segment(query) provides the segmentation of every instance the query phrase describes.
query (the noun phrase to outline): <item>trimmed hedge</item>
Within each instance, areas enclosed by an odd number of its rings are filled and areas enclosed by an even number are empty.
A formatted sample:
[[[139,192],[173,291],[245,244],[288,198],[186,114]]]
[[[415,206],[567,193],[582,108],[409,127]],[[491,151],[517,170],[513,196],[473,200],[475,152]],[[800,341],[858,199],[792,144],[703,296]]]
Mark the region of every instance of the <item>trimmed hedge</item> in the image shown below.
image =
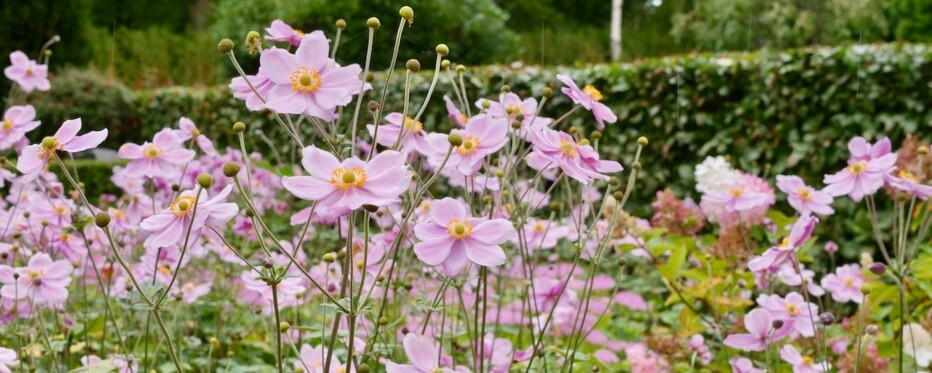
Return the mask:
[[[645,169],[639,202],[646,203],[653,198],[652,192],[669,186],[682,193],[693,189],[692,167],[707,155],[729,155],[736,167],[768,177],[781,173],[801,174],[810,183],[821,184],[821,174],[841,168],[847,156],[846,141],[859,134],[872,139],[888,135],[898,144],[907,134],[932,129],[932,96],[928,82],[932,81],[932,50],[926,45],[888,44],[880,45],[803,49],[790,51],[679,56],[620,65],[599,65],[575,69],[516,68],[497,66],[470,69],[467,83],[471,101],[479,97],[494,97],[504,83],[521,95],[537,95],[545,85],[557,88],[555,76],[559,71],[573,76],[579,84],[592,84],[603,91],[605,102],[619,115],[619,122],[606,128],[600,146],[605,156],[628,163],[639,135],[652,140],[641,161]],[[138,142],[150,137],[162,127],[173,125],[181,115],[191,117],[203,131],[223,144],[232,139],[228,130],[233,122],[244,121],[252,128],[262,128],[269,137],[285,139],[267,113],[251,113],[222,86],[209,88],[175,88],[132,92],[128,106],[122,94],[105,94],[90,87],[76,92],[60,81],[74,78],[65,73],[53,80],[53,89],[35,102],[44,123],[58,123],[62,104],[72,113],[83,113],[88,128],[112,127],[108,145],[114,147],[126,141]],[[443,77],[424,121],[426,128],[444,130],[449,127],[440,95],[451,92],[448,79]],[[396,75],[385,110],[400,110],[403,77]],[[572,107],[568,99],[558,93],[544,109],[545,114],[557,116]],[[419,105],[429,82],[430,72],[417,77],[412,102]],[[591,129],[593,122],[587,112],[574,113],[569,122]],[[374,92],[380,92],[381,78],[377,78]],[[93,100],[76,98],[86,94],[95,96]],[[76,96],[66,104],[61,103],[65,96]]]

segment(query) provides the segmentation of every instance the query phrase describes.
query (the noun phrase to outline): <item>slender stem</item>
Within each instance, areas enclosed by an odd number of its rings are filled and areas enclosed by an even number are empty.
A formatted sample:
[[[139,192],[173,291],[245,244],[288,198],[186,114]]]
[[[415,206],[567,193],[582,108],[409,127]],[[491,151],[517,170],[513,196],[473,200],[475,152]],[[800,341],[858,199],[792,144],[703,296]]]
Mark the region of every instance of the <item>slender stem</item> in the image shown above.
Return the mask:
[[[282,333],[281,328],[280,312],[278,302],[278,285],[277,283],[271,284],[274,316],[275,322],[274,329],[276,336],[276,362],[279,373],[283,373],[284,371],[282,357],[282,347],[281,349],[282,342],[281,337]]]

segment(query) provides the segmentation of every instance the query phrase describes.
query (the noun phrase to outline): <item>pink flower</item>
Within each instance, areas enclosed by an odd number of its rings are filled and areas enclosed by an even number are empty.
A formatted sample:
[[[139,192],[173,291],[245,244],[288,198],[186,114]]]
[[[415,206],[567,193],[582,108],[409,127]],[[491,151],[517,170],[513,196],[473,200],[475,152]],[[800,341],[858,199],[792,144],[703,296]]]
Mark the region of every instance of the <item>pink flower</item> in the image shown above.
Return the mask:
[[[557,223],[547,220],[532,218],[522,227],[524,233],[523,240],[526,247],[530,250],[547,249],[551,249],[555,247],[560,239],[566,237],[568,233],[566,228]],[[517,236],[514,241],[517,243]]]
[[[20,51],[15,51],[10,54],[11,66],[4,68],[4,73],[7,78],[16,82],[24,92],[29,93],[36,89],[42,91],[46,91],[50,89],[50,83],[48,79],[48,67],[28,58],[26,54]]]
[[[849,264],[838,267],[834,273],[824,276],[821,281],[822,286],[831,293],[834,301],[842,303],[850,301],[860,304],[863,300],[863,295],[861,288],[865,281],[858,264]]]
[[[18,366],[19,360],[18,362],[16,351],[5,347],[0,347],[0,373],[11,373],[10,368]]]
[[[196,153],[192,150],[186,149],[180,140],[171,129],[163,129],[154,136],[153,142],[146,142],[141,145],[130,143],[123,144],[118,151],[118,157],[131,160],[125,169],[126,176],[137,177],[143,176],[153,178],[157,177],[164,178],[172,178],[180,174],[180,168],[193,159]]]
[[[797,176],[792,176],[778,175],[776,184],[779,189],[788,195],[787,199],[790,205],[798,212],[802,215],[807,215],[811,213],[815,213],[821,215],[832,215],[834,211],[831,206],[833,198],[827,193],[823,191],[818,191],[804,183],[802,179]]]
[[[771,316],[792,325],[792,336],[798,333],[806,337],[811,337],[815,335],[815,327],[813,320],[818,317],[818,306],[812,303],[805,302],[804,298],[801,294],[794,292],[790,292],[785,298],[775,295],[762,294],[757,298],[757,302],[761,307],[770,311]]]
[[[851,155],[851,160],[858,161],[862,160],[867,161],[880,158],[890,153],[891,153],[892,147],[891,141],[886,137],[880,140],[876,143],[872,145],[865,138],[858,136],[849,141],[848,148]]]
[[[560,169],[568,176],[584,184],[588,184],[594,180],[606,180],[610,178],[603,173],[613,173],[622,171],[623,167],[616,161],[600,160],[599,154],[589,145],[580,145],[569,134],[544,127],[536,130],[532,130],[528,136],[533,145],[533,150],[525,159],[531,168],[538,170]]]
[[[891,186],[898,190],[924,201],[928,199],[932,194],[932,186],[921,183],[917,177],[911,173],[901,169],[896,176],[889,176],[887,179]]]
[[[481,109],[483,106],[483,102],[488,102],[489,106],[486,112],[490,117],[508,126],[517,121],[519,113],[524,118],[520,121],[521,127],[520,136],[525,137],[532,130],[545,127],[553,121],[550,118],[538,117],[537,112],[538,104],[537,100],[533,98],[529,98],[522,100],[517,94],[509,92],[500,94],[499,101],[480,100],[475,103]]]
[[[298,46],[301,45],[302,39],[305,35],[305,33],[290,26],[282,21],[277,19],[271,23],[270,27],[266,28],[266,34],[265,39],[274,42],[287,42],[294,46]]]
[[[484,113],[471,117],[464,128],[458,132],[463,137],[463,143],[454,148],[445,167],[454,169],[461,174],[467,176],[474,176],[481,168],[485,157],[502,149],[508,141],[507,135],[509,127],[503,123],[497,123]],[[442,164],[450,146],[447,135],[434,133],[427,136],[433,152],[428,159],[431,166],[438,167]]]
[[[710,191],[702,196],[702,200],[711,202],[723,205],[727,212],[742,212],[754,209],[758,207],[766,205],[770,203],[768,194],[763,193],[752,190],[742,183],[738,183],[732,187],[729,191]]]
[[[355,64],[343,67],[336,64],[334,60],[329,58],[329,42],[320,30],[304,36],[294,55],[282,49],[272,47],[261,54],[259,71],[275,84],[267,95],[265,108],[283,114],[305,114],[329,121],[336,118],[335,108],[349,104],[353,96],[371,87],[359,79],[361,68]]]
[[[325,362],[327,354],[327,349],[322,346],[312,347],[304,343],[300,349],[299,360],[293,363],[295,370],[301,369],[308,373],[325,373],[323,366]],[[336,355],[332,355],[331,365],[329,373],[342,372],[345,367]]]
[[[458,274],[471,262],[481,266],[492,267],[503,264],[507,258],[500,245],[513,237],[516,233],[510,221],[503,219],[474,218],[470,216],[467,206],[452,198],[448,197],[441,200],[433,202],[430,211],[431,221],[418,223],[415,227],[415,235],[420,241],[414,247],[415,254],[424,263],[432,266],[443,264],[448,275]]]
[[[774,320],[779,320],[767,310],[760,307],[749,312],[744,319],[744,325],[748,333],[746,334],[733,334],[726,337],[723,343],[727,346],[745,351],[762,351],[773,342],[787,336],[792,330],[792,326],[790,322],[785,322],[782,327],[778,329],[774,329]]]
[[[365,204],[385,206],[399,201],[399,196],[410,187],[411,174],[404,161],[404,155],[394,151],[385,151],[375,156],[367,163],[355,157],[344,159],[341,163],[335,156],[310,145],[303,150],[302,164],[309,176],[282,177],[282,184],[284,188],[299,198],[318,202],[318,209],[355,210]]]
[[[244,100],[247,108],[251,111],[258,111],[264,108],[264,101],[275,84],[260,72],[255,75],[247,75],[245,78],[241,77],[234,77],[229,85],[233,95],[236,99]],[[248,86],[251,82],[252,87]],[[256,92],[260,93],[257,96]]]
[[[151,233],[146,239],[143,244],[145,248],[151,249],[176,245],[183,246],[190,225],[190,233],[189,246],[199,239],[201,229],[206,226],[217,227],[224,225],[238,213],[238,206],[234,203],[223,203],[231,191],[233,185],[227,185],[223,190],[211,199],[207,198],[206,191],[200,190],[204,195],[197,198],[194,191],[189,190],[183,192],[165,209],[154,215],[147,218],[140,223],[140,228]],[[197,204],[195,212],[195,201]]]
[[[376,142],[381,145],[388,147],[394,147],[397,141],[401,141],[401,150],[403,154],[408,154],[412,151],[425,155],[431,153],[431,148],[427,140],[427,134],[423,128],[423,123],[410,117],[405,117],[400,113],[395,112],[387,115],[384,122],[379,125]],[[375,125],[370,123],[367,128],[371,136],[375,136]]]
[[[827,368],[825,363],[816,363],[811,357],[803,356],[791,345],[787,344],[782,347],[779,352],[781,358],[793,366],[793,373],[816,373],[826,371]]]
[[[0,151],[11,148],[24,138],[25,134],[34,129],[40,125],[40,121],[35,120],[36,116],[36,112],[33,106],[29,105],[23,106],[11,106],[4,114],[0,126]]]
[[[732,368],[732,373],[765,373],[765,371],[761,369],[755,367],[753,363],[749,358],[740,357],[739,358],[732,360],[730,364]]]
[[[44,253],[37,253],[30,258],[26,267],[14,268],[4,265],[0,265],[0,281],[3,285],[0,289],[0,295],[6,298],[14,299],[31,298],[36,306],[58,307],[64,304],[68,296],[67,288],[71,281],[71,274],[74,266],[67,260],[53,261],[49,255]]]
[[[852,155],[846,168],[834,174],[824,176],[824,182],[828,185],[822,190],[832,196],[847,195],[858,203],[866,196],[876,193],[883,185],[889,174],[896,169],[897,154],[889,152],[883,140],[870,149],[867,149],[863,138],[858,137],[850,141],[848,146]]]
[[[181,143],[193,139],[194,137],[195,141],[204,153],[210,156],[217,156],[218,154],[215,149],[211,140],[200,132],[192,120],[186,117],[181,117],[179,120],[179,129],[173,131],[173,132]]]
[[[447,111],[449,118],[459,127],[465,127],[468,117],[462,113],[448,96],[444,95],[445,107]]]
[[[17,163],[17,170],[24,174],[22,179],[25,183],[34,180],[55,154],[55,152],[60,150],[72,153],[88,150],[96,147],[106,139],[109,130],[93,131],[80,136],[76,136],[82,126],[81,119],[77,118],[65,121],[54,136],[46,137],[41,144],[30,145],[23,149],[22,153]]]
[[[815,227],[819,219],[810,215],[803,215],[794,222],[789,235],[784,238],[781,243],[768,249],[761,255],[754,258],[748,262],[749,269],[755,272],[767,270],[778,270],[781,265],[795,255],[796,251],[810,238]]]
[[[820,298],[826,292],[822,288],[813,281],[815,273],[811,270],[805,269],[803,265],[799,264],[802,273],[798,273],[794,265],[785,262],[777,273],[777,277],[785,284],[791,286],[800,286],[805,281],[807,291],[812,295]]]
[[[562,88],[562,92],[571,98],[573,102],[592,112],[597,123],[600,128],[604,127],[604,122],[613,123],[617,121],[617,116],[604,104],[600,102],[603,98],[602,93],[592,85],[586,85],[584,88],[580,89],[571,78],[565,75],[557,75],[557,78],[567,86]]]
[[[441,368],[438,362],[440,354],[440,347],[430,338],[411,332],[405,335],[403,342],[404,349],[411,364],[404,365],[400,365],[390,361],[385,361],[386,373],[435,373],[439,372],[448,373],[453,373],[456,371],[446,368]]]

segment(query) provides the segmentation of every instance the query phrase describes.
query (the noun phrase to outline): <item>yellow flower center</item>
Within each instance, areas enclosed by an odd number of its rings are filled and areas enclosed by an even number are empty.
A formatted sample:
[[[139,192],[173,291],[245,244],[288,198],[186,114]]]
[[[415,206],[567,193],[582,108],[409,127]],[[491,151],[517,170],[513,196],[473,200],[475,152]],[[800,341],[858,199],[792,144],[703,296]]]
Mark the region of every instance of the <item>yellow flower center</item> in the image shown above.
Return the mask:
[[[802,364],[807,366],[811,366],[814,364],[814,360],[810,357],[808,356],[804,356],[802,359]]]
[[[113,211],[114,215],[117,219],[124,220],[126,217],[125,213],[121,210],[115,210]]]
[[[513,104],[506,107],[506,113],[513,116],[518,114],[519,113],[523,115],[526,115],[526,111],[524,108],[517,104]]]
[[[582,92],[590,96],[594,101],[598,102],[602,100],[603,96],[601,92],[593,86],[591,85],[587,85],[583,88]]]
[[[320,86],[322,82],[320,74],[315,69],[305,66],[301,66],[291,72],[290,79],[294,92],[314,92]]]
[[[404,128],[409,130],[411,132],[417,134],[421,132],[423,128],[423,125],[421,121],[414,121],[414,118],[406,117],[404,121]]]
[[[919,183],[919,179],[913,174],[909,172],[904,170],[900,170],[898,174],[899,178],[910,180],[916,183]]]
[[[854,281],[855,280],[851,277],[846,277],[843,281],[845,287],[853,287]]]
[[[71,236],[65,233],[63,233],[59,234],[59,240],[66,243],[70,241],[71,237]]]
[[[338,167],[332,172],[330,182],[337,188],[343,191],[345,191],[354,186],[359,187],[363,186],[366,181],[367,177],[365,170],[360,167],[355,167],[350,170],[345,169],[342,167]]]
[[[480,142],[478,138],[474,136],[466,136],[462,144],[456,148],[460,155],[467,155],[473,153],[480,146]]]
[[[472,224],[467,221],[464,221],[460,219],[451,219],[447,225],[447,232],[449,236],[455,239],[461,239],[470,236],[472,232],[473,228]]]
[[[465,126],[468,122],[468,117],[464,114],[460,113],[459,116],[460,119],[463,123]]]
[[[866,171],[868,166],[866,161],[859,161],[854,163],[847,166],[847,169],[849,173],[854,174],[858,174],[862,172]]]
[[[560,149],[561,153],[564,157],[571,158],[575,158],[578,156],[578,152],[574,143],[570,141],[564,140],[560,140]]]
[[[783,238],[780,244],[781,247],[788,247],[790,244],[790,239],[788,236]]]
[[[542,234],[544,233],[546,228],[545,225],[540,222],[535,222],[535,224],[533,228],[533,232],[537,234]]]
[[[43,277],[44,273],[44,271],[40,269],[36,270],[32,269],[28,269],[27,272],[27,276],[28,276],[30,280],[35,280],[35,279]]]
[[[784,306],[785,310],[792,316],[796,316],[799,315],[800,311],[798,307],[794,304],[786,303]]]
[[[193,283],[185,283],[187,284],[183,285],[183,291],[186,292],[190,292],[194,290],[195,286]]]
[[[145,158],[154,159],[158,157],[161,154],[162,150],[160,147],[154,144],[147,144],[143,150],[143,155]]]
[[[734,197],[739,197],[743,195],[744,194],[744,190],[739,188],[733,188],[732,190],[731,188],[730,194]]]
[[[180,196],[173,201],[170,205],[169,208],[173,215],[177,217],[188,214],[192,209],[195,203],[195,196]]]
[[[162,265],[160,266],[159,267],[159,271],[164,274],[167,275],[171,275],[172,273],[171,269],[166,265]]]
[[[27,67],[25,73],[27,76],[32,76],[34,73],[34,71],[32,67]]]
[[[302,37],[306,34],[302,31],[297,29],[294,29],[292,30],[294,34],[300,37]]]
[[[62,148],[59,142],[56,138],[50,136],[44,138],[39,149],[38,158],[43,161],[52,159],[52,157],[55,153],[56,150],[60,150]]]
[[[808,201],[812,199],[812,192],[807,188],[802,187],[797,190],[797,192],[798,196],[805,201]]]
[[[2,129],[7,132],[11,131],[13,126],[13,122],[11,119],[7,118],[6,117],[3,121],[2,125]]]
[[[70,210],[64,206],[60,205],[55,205],[54,209],[57,214],[61,216],[65,216],[70,215]]]

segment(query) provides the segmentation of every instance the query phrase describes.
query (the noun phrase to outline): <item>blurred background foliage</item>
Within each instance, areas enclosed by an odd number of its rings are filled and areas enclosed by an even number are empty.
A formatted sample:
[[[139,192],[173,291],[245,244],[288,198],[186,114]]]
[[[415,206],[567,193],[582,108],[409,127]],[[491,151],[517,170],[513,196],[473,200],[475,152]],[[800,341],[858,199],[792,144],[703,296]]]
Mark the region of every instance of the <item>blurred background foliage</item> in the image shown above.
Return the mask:
[[[428,67],[434,62],[433,47],[440,41],[451,46],[453,60],[470,65],[514,62],[546,66],[609,62],[609,28],[611,8],[610,0],[340,0],[164,0],[157,2],[134,0],[116,2],[101,0],[36,0],[28,2],[0,1],[0,15],[4,30],[0,38],[0,51],[22,50],[33,56],[52,35],[61,35],[63,41],[54,47],[52,68],[87,67],[117,79],[132,89],[163,87],[178,85],[211,85],[224,82],[234,73],[225,59],[214,51],[217,40],[230,37],[242,48],[244,35],[250,30],[262,31],[276,17],[301,30],[323,29],[332,37],[334,20],[348,20],[337,58],[344,61],[360,61],[365,53],[366,19],[374,15],[384,22],[377,36],[372,65],[378,70],[387,67],[399,6],[406,4],[416,8],[415,23],[402,41],[405,53],[401,59],[417,58]],[[683,53],[795,48],[804,46],[897,41],[920,42],[932,40],[932,0],[700,0],[625,0],[623,7],[623,61]],[[256,68],[251,60],[246,69]]]

